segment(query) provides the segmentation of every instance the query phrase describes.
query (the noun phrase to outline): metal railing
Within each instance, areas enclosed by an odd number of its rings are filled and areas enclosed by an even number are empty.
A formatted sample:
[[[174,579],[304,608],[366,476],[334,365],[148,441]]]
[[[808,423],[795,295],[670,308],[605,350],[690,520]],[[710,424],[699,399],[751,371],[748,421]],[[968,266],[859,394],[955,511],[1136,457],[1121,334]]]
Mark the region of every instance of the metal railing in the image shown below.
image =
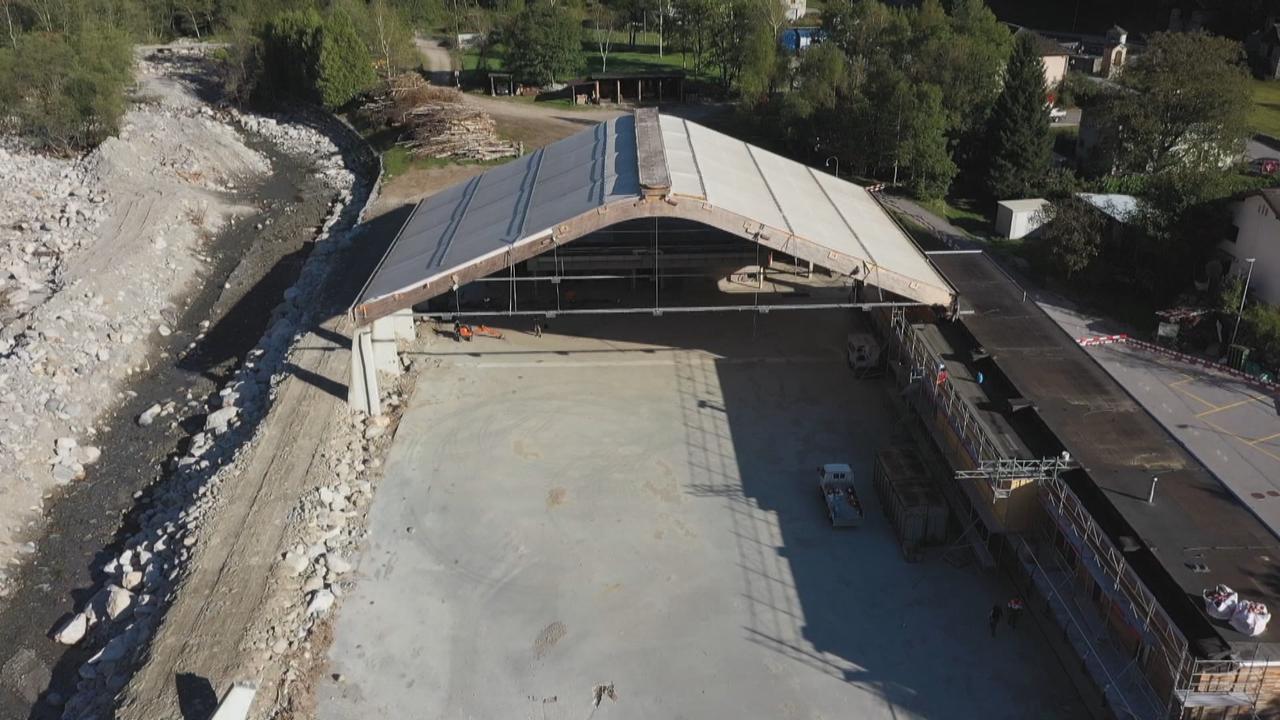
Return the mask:
[[[1094,521],[1079,499],[1061,478],[1044,478],[1039,485],[1042,504],[1061,532],[1087,566],[1095,570],[1095,578],[1110,588],[1109,596],[1122,601],[1131,625],[1150,639],[1164,662],[1174,686],[1173,696],[1169,703],[1170,711],[1179,693],[1185,693],[1192,688],[1193,668],[1196,662],[1189,654],[1187,641],[1150,591],[1125,560],[1121,552]]]

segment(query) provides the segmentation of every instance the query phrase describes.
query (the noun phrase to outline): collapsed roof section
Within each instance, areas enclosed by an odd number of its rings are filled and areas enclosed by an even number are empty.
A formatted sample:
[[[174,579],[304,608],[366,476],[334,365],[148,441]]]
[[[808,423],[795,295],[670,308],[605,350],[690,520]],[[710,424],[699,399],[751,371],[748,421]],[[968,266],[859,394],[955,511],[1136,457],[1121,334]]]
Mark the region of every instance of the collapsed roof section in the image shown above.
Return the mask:
[[[696,124],[649,109],[609,120],[425,199],[411,213],[351,310],[360,325],[412,306],[611,225],[639,218],[680,218],[713,227],[923,304],[951,307],[955,298],[953,289],[865,189]]]

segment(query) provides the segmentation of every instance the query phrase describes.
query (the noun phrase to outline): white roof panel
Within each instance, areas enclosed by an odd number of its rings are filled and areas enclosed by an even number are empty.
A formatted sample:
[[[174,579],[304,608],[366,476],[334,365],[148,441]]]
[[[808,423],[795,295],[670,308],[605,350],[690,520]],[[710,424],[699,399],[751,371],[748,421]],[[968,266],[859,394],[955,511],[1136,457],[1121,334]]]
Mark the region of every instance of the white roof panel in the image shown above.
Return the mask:
[[[705,198],[705,191],[696,159],[686,128],[685,120],[666,115],[660,115],[660,125],[663,137],[663,144],[672,185],[672,193],[682,195]]]
[[[911,238],[899,227],[864,187],[824,174],[814,174],[831,202],[839,211],[858,240],[868,251],[867,259],[874,261],[877,265],[931,286],[945,288],[951,287],[927,260]],[[844,252],[857,256],[856,250],[852,247]],[[822,242],[821,238],[813,238],[817,242]],[[874,276],[868,280],[874,284]]]
[[[705,190],[704,197],[714,205],[780,229],[790,230],[789,225],[756,164],[748,145],[742,141],[686,121],[686,127]]]
[[[440,293],[439,287],[481,276],[481,261],[505,255],[515,261],[515,247],[527,249],[546,232],[615,205],[623,211],[619,217],[663,216],[687,211],[686,205],[658,206],[663,194],[701,199],[700,211],[715,210],[722,227],[752,238],[735,216],[774,229],[759,241],[818,263],[821,257],[840,272],[860,273],[867,283],[878,285],[877,270],[883,270],[882,285],[913,299],[940,304],[953,301],[955,292],[868,191],[861,187],[689,121],[669,116],[645,114],[612,119],[435,194],[417,205],[365,287],[354,311],[363,319],[386,315],[389,307],[407,307]],[[557,243],[577,238],[571,230],[557,231]],[[648,180],[642,190],[640,172],[642,151]]]

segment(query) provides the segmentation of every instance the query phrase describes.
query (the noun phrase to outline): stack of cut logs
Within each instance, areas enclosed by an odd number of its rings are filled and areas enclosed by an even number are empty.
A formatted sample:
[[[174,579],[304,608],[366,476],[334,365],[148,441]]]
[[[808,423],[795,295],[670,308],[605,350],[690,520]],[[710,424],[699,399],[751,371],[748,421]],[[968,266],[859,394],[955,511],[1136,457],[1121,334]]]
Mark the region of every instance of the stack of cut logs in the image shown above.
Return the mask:
[[[393,79],[387,95],[366,105],[364,109],[372,118],[404,131],[399,144],[409,148],[413,154],[426,157],[480,160],[489,160],[520,155],[518,144],[498,138],[493,118],[478,108],[466,102],[461,93],[455,89],[432,86],[416,73],[405,73]]]

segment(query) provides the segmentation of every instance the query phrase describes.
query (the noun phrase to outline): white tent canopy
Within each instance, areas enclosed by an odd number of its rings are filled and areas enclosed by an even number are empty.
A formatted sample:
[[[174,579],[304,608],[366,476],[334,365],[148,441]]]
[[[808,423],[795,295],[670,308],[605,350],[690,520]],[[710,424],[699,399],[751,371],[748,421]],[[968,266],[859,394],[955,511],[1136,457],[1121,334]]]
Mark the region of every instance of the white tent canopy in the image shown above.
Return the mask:
[[[361,293],[351,313],[361,329],[355,334],[351,402],[373,413],[377,405],[376,370],[396,371],[395,338],[412,336],[412,320],[403,315],[413,306],[610,226],[641,218],[675,218],[715,228],[905,298],[908,302],[953,307],[955,292],[914,243],[865,189],[699,125],[649,109],[610,120],[428,197],[416,205]]]
[[[914,244],[865,189],[686,120],[643,110],[605,122],[433,195],[418,204],[362,292],[352,312],[360,325],[412,306],[605,227],[636,218],[678,217],[714,227],[923,304],[951,306],[955,293]]]

